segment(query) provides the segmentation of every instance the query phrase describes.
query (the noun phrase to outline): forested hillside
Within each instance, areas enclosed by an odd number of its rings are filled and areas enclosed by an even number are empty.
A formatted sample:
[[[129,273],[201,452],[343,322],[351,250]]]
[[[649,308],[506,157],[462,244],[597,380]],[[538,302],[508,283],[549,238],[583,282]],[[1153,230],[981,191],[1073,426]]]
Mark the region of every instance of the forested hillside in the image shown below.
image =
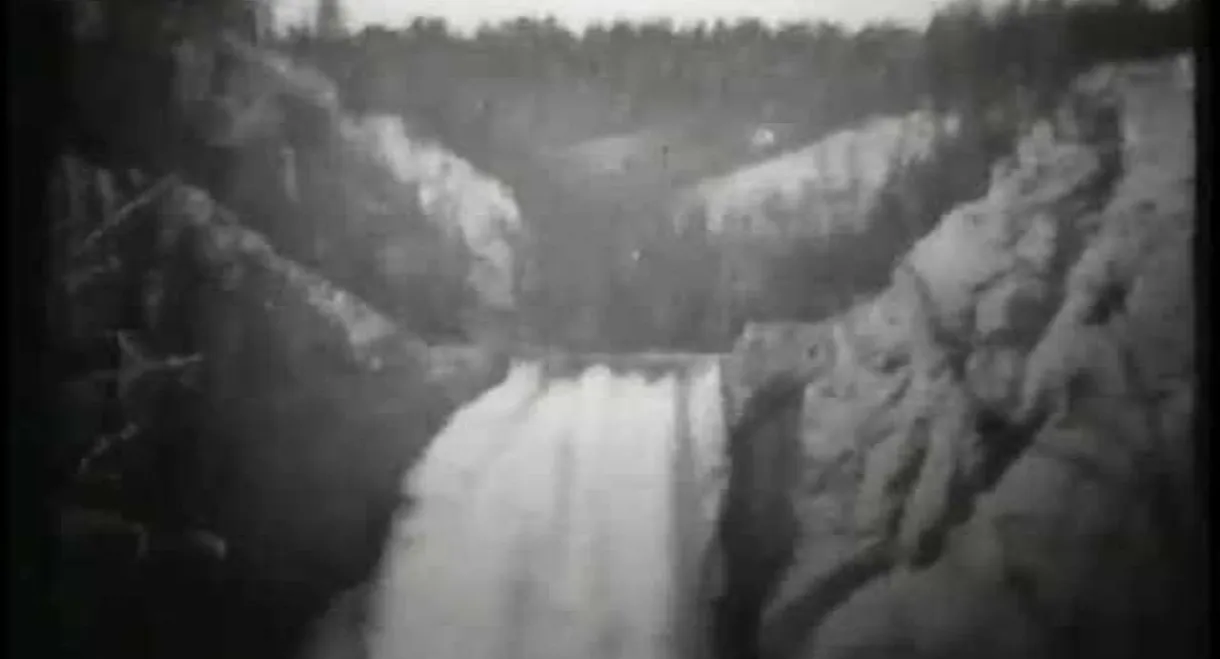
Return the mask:
[[[281,46],[334,77],[347,106],[355,111],[398,115],[512,187],[531,232],[533,278],[523,282],[522,315],[534,334],[550,342],[609,347],[680,345],[726,346],[748,316],[817,318],[843,302],[808,290],[812,280],[860,281],[851,295],[867,292],[898,250],[950,206],[978,194],[988,183],[992,163],[1010,152],[1014,136],[1057,102],[1068,79],[1098,62],[1140,59],[1181,52],[1192,44],[1194,2],[1157,10],[1138,2],[1066,2],[1062,0],[1017,0],[997,9],[963,1],[940,11],[925,31],[883,24],[852,31],[828,23],[772,26],[756,21],[688,25],[615,23],[572,33],[554,21],[523,19],[459,35],[438,19],[419,18],[400,31],[373,26],[353,35],[292,33]],[[888,173],[881,204],[869,204],[867,257],[855,267],[813,265],[833,255],[857,251],[795,236],[731,247],[690,234],[676,235],[670,206],[683,188],[806,145],[869,119],[918,111],[954,118],[956,130],[935,137],[932,157]],[[759,293],[748,273],[760,267],[766,291]],[[752,145],[749,138],[764,128],[772,138]],[[820,210],[813,204],[797,211],[815,217]],[[732,288],[740,288],[747,299],[725,297]],[[694,282],[720,282],[702,293]]]

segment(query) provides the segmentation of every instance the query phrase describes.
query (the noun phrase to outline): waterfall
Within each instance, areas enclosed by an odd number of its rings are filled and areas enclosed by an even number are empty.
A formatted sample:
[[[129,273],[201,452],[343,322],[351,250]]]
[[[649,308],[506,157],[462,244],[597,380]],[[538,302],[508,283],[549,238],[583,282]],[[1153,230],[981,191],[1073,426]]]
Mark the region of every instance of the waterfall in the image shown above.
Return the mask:
[[[403,484],[412,507],[396,519],[373,588],[365,639],[371,659],[577,659],[682,659],[705,655],[708,629],[702,605],[717,514],[724,485],[724,433],[719,360],[696,357],[661,369],[622,369],[592,362],[558,377],[539,360],[518,361],[501,383],[456,413]]]

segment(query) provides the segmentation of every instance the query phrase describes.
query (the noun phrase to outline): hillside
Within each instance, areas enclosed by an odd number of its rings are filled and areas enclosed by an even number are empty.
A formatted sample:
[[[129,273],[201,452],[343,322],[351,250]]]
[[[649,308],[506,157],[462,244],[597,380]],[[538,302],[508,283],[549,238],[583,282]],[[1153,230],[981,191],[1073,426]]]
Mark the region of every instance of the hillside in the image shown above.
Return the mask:
[[[1062,112],[1059,125],[1040,125],[1022,141],[1024,157],[996,176],[986,196],[956,208],[910,250],[884,293],[818,325],[758,326],[748,330],[739,349],[747,383],[766,380],[768,369],[792,369],[792,354],[808,355],[803,425],[796,437],[806,457],[802,473],[789,483],[794,504],[769,510],[757,529],[784,529],[776,520],[795,518],[797,531],[767,541],[791,548],[792,564],[780,575],[757,638],[767,657],[955,656],[1192,656],[1202,628],[1188,584],[1198,568],[1195,485],[1189,420],[1195,404],[1190,245],[1195,220],[1192,104],[1189,91],[1175,81],[1175,61],[1101,67],[1075,83],[1083,106],[1094,110]],[[1120,122],[1106,117],[1106,98],[1117,105]]]
[[[332,41],[296,33],[278,46],[331,75],[346,105],[359,114],[400,115],[413,133],[428,136],[512,190],[526,232],[517,325],[539,341],[598,350],[727,346],[748,317],[818,319],[843,304],[827,290],[804,296],[795,289],[805,282],[835,278],[851,281],[844,299],[874,291],[897,256],[948,208],[981,193],[994,160],[1010,151],[1013,137],[1056,101],[1067,79],[1098,61],[1156,56],[1190,42],[1191,1],[1156,10],[1138,5],[1069,4],[1039,0],[984,12],[966,2],[945,7],[924,32],[880,24],[850,31],[831,24],[772,26],[749,20],[682,26],[618,22],[573,32],[552,21],[525,18],[486,26],[472,34],[453,34],[442,21],[421,18],[399,28],[376,27]],[[800,230],[731,249],[673,226],[675,212],[710,205],[714,219],[732,209],[768,227],[778,224]],[[932,154],[904,162],[888,147],[867,148],[856,166],[840,151],[860,133],[890,144],[904,131],[914,152]],[[822,157],[845,165],[867,190],[846,190],[840,176],[810,176],[811,163]],[[924,116],[953,117],[958,130],[941,132],[928,146],[927,130],[898,130],[902,123],[932,121]],[[806,235],[808,226],[861,226],[829,247]],[[864,252],[855,270],[835,256],[850,252]]]
[[[930,158],[936,138],[943,131],[952,136],[954,120],[919,113],[898,117],[881,117],[831,134],[813,143],[717,177],[707,177],[679,193],[673,204],[673,215],[692,221],[700,217],[711,233],[779,234],[810,234],[823,238],[835,232],[862,230],[884,184],[900,169]],[[775,225],[784,220],[801,224],[795,227]]]
[[[460,237],[474,257],[468,282],[480,295],[484,304],[496,310],[510,310],[515,304],[519,253],[515,253],[520,243],[520,234],[526,230],[512,192],[500,182],[490,178],[438,143],[408,134],[401,120],[396,117],[368,116],[360,119],[350,119],[341,127],[345,136],[363,147],[393,173],[402,186],[417,188],[418,202],[424,215],[439,228]],[[410,266],[410,246],[390,244],[384,246],[385,258],[393,262],[397,273]]]
[[[499,382],[454,415],[401,485],[414,504],[401,507],[376,576],[342,594],[314,628],[309,657],[394,656],[425,645],[434,656],[637,656],[810,657],[1197,657],[1207,628],[1197,581],[1206,569],[1188,422],[1195,404],[1193,315],[1188,248],[1194,220],[1191,104],[1178,59],[1101,67],[1075,80],[1058,113],[1031,126],[995,170],[985,193],[952,209],[903,252],[886,288],[820,323],[749,323],[730,355],[564,353],[548,348],[518,350]],[[462,561],[460,547],[487,554],[473,564]]]
[[[512,219],[515,212],[501,188],[440,146],[406,143],[405,161],[387,163],[370,145],[325,74],[243,37],[222,17],[176,5],[65,2],[56,37],[63,39],[65,140],[56,146],[48,181],[50,257],[45,299],[49,420],[50,510],[64,554],[52,556],[59,577],[50,585],[59,656],[290,656],[306,623],[334,592],[370,570],[394,504],[397,478],[454,406],[471,394],[484,362],[452,376],[447,354],[428,350],[426,341],[468,339],[480,315],[505,304],[505,273],[475,267],[475,257],[504,246],[481,233],[492,210]],[[463,185],[489,193],[485,204],[469,198]],[[455,210],[441,205],[456,199],[468,202]]]

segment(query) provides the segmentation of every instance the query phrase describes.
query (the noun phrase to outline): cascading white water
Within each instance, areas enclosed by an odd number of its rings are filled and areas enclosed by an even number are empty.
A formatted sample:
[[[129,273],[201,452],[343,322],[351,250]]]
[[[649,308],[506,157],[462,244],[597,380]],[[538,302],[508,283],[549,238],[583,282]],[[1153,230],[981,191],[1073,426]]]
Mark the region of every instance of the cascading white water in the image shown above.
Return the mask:
[[[517,362],[503,382],[455,414],[404,484],[415,505],[395,523],[374,588],[366,641],[372,659],[569,659],[584,658],[677,659],[697,656],[703,625],[697,604],[726,474],[723,463],[724,426],[718,360],[709,357],[672,368],[659,377],[592,365],[571,377],[551,378],[539,362]]]

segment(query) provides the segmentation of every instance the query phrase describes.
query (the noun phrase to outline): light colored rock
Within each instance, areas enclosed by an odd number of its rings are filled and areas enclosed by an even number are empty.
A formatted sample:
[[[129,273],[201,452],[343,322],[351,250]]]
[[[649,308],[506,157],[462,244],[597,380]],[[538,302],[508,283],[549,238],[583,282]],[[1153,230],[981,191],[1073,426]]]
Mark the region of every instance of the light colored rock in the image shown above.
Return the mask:
[[[515,305],[515,261],[518,257],[516,237],[523,229],[520,213],[512,193],[506,186],[477,170],[467,162],[438,144],[410,135],[399,118],[388,116],[370,116],[345,122],[342,130],[347,137],[386,166],[402,184],[416,186],[420,205],[426,216],[442,230],[459,234],[475,258],[469,277],[472,285],[490,306],[508,309]]]
[[[799,657],[1038,657],[1070,652],[1123,657],[1190,642],[1173,636],[1191,616],[1189,594],[1169,585],[1193,569],[1187,558],[1193,535],[1186,414],[1191,410],[1193,347],[1189,244],[1193,220],[1189,187],[1194,165],[1184,141],[1193,134],[1189,97],[1172,90],[1170,63],[1106,68],[1079,81],[1077,105],[1063,115],[1082,128],[1055,136],[1046,123],[1036,125],[1007,169],[998,169],[987,196],[950,212],[905,258],[916,275],[896,275],[892,289],[844,315],[861,338],[852,342],[874,374],[887,359],[909,378],[894,401],[877,409],[862,391],[814,380],[807,392],[804,433],[810,446],[808,471],[817,476],[796,505],[805,520],[804,543],[769,616],[789,623],[769,629],[790,658],[797,601],[843,574],[812,548],[821,543],[847,555],[871,536],[891,561],[820,615],[808,617],[808,641]],[[1087,113],[1118,106],[1128,127],[1121,174],[1113,180],[1107,154],[1124,138]],[[869,411],[870,423],[852,426],[846,407]],[[835,511],[851,501],[855,515],[845,527]],[[1089,94],[1117,95],[1117,101],[1090,101]],[[821,378],[845,377],[831,368]]]

